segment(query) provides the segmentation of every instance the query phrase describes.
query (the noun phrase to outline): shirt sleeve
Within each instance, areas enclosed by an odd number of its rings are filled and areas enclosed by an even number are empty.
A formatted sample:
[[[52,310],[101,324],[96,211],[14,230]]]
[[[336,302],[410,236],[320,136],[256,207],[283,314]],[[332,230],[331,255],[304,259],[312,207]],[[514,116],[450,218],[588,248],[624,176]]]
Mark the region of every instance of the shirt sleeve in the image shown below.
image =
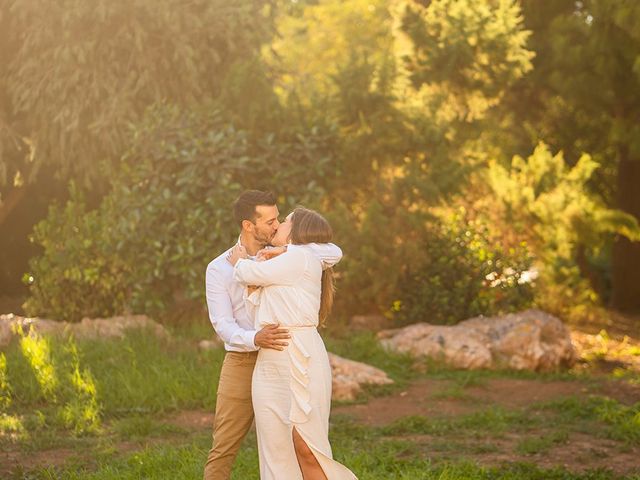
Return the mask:
[[[335,266],[342,258],[343,254],[341,248],[332,243],[311,243],[306,245],[313,253],[322,262],[323,270]]]
[[[234,270],[234,279],[240,283],[246,285],[266,286],[273,285],[292,285],[296,283],[304,273],[307,262],[307,258],[302,250],[289,248],[286,252],[272,259],[260,262],[247,259],[240,259],[236,264]]]
[[[206,273],[206,297],[210,321],[218,336],[228,345],[248,351],[255,351],[257,348],[254,342],[256,330],[246,330],[239,325],[233,315],[233,308],[230,296],[225,286],[223,275],[213,267],[208,267]]]

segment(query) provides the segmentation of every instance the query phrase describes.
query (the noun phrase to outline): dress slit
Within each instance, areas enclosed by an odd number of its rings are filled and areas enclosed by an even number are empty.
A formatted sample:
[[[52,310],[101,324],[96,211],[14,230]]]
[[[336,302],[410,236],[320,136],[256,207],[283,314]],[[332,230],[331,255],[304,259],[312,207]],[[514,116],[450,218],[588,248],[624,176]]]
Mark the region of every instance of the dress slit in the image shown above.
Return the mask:
[[[324,455],[314,447],[305,439],[296,426],[292,426],[291,431],[292,429],[292,440],[294,444],[294,451],[298,452],[295,447],[294,432],[297,433],[300,439],[306,446],[315,458],[318,465],[322,471],[325,478],[328,478],[327,474],[325,471],[319,458],[319,454],[324,457]],[[302,475],[302,467],[298,460],[298,464],[300,465],[301,473]]]

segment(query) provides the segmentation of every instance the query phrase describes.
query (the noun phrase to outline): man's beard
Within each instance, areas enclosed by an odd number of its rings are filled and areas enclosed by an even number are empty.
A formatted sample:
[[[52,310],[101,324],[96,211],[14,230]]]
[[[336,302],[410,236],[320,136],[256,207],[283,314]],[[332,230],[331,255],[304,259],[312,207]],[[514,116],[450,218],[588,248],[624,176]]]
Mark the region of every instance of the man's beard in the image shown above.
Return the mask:
[[[275,233],[273,234],[263,234],[257,235],[255,236],[255,240],[263,246],[265,246],[270,245],[271,241],[275,235]]]

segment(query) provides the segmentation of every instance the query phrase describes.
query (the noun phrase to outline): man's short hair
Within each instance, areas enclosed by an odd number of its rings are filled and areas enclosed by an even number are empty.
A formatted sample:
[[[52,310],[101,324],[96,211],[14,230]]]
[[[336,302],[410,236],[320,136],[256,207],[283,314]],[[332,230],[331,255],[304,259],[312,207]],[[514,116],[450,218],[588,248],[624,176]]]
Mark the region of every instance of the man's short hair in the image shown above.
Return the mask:
[[[245,219],[255,223],[257,216],[256,207],[261,205],[270,206],[276,205],[276,201],[275,197],[271,192],[267,192],[256,190],[246,190],[235,200],[233,207],[233,212],[237,224],[242,228],[242,223]]]

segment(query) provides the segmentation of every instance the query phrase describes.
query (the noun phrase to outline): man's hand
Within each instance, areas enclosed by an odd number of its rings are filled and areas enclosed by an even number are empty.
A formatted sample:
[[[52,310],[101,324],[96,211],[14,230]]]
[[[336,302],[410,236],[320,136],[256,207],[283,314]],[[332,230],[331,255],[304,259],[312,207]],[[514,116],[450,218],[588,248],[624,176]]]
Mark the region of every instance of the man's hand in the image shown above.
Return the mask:
[[[267,325],[256,333],[254,341],[255,345],[261,348],[269,348],[282,351],[289,344],[283,340],[285,340],[290,338],[288,331],[279,327],[279,325]]]
[[[249,258],[247,253],[246,248],[241,245],[235,245],[232,249],[230,253],[228,254],[227,259],[231,265],[235,266],[235,265],[240,258]]]
[[[268,260],[288,251],[286,246],[281,246],[279,247],[263,248],[257,252],[256,257],[257,260],[260,261]]]

